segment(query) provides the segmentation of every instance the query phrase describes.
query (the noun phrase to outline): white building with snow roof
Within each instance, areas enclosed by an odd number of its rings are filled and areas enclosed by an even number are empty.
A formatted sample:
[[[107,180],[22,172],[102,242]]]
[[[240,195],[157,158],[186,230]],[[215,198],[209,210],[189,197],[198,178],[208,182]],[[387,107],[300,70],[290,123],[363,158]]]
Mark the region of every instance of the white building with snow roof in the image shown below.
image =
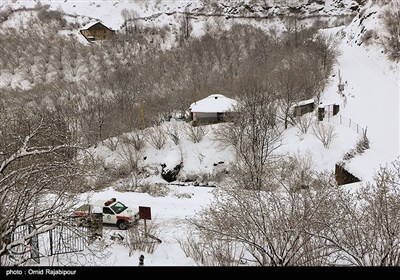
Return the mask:
[[[224,121],[224,117],[234,112],[237,102],[236,100],[227,97],[221,94],[213,94],[205,98],[195,102],[190,105],[189,110],[191,119],[196,122],[209,123],[213,123],[220,122]]]

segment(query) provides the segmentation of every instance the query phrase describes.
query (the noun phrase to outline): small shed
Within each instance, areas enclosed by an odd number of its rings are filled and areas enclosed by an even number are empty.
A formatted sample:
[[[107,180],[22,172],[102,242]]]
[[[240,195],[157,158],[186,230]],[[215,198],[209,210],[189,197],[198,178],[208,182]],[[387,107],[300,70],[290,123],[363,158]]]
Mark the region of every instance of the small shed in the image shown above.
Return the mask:
[[[115,34],[115,30],[113,30],[102,23],[100,22],[96,22],[94,23],[90,23],[83,27],[80,31],[81,34],[90,42],[100,40],[108,40],[112,38]]]
[[[313,112],[315,108],[316,107],[314,98],[310,99],[301,101],[296,103],[292,108],[293,108],[293,116],[295,117],[299,117],[307,113]]]
[[[213,123],[222,122],[226,120],[226,116],[233,113],[236,105],[237,105],[237,101],[233,99],[227,97],[221,94],[212,94],[205,98],[195,102],[190,105],[189,109],[191,120],[196,122],[209,123]]]

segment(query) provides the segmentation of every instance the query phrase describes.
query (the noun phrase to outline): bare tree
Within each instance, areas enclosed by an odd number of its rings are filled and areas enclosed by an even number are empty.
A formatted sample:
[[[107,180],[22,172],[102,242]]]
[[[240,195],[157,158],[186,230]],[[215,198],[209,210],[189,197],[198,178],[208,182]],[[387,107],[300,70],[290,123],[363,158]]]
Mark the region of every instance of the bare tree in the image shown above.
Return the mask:
[[[108,96],[106,88],[102,88],[99,83],[95,94],[89,95],[86,98],[86,105],[83,110],[82,119],[82,129],[89,143],[93,143],[97,141],[101,141],[111,136],[107,130],[107,125],[109,121],[110,112],[113,108],[112,104],[113,105]]]
[[[180,41],[182,42],[186,40],[190,37],[191,30],[192,28],[190,20],[190,16],[187,6],[182,14],[180,25]]]
[[[274,152],[281,146],[281,140],[282,130],[277,122],[276,109],[276,100],[274,94],[268,86],[256,85],[253,80],[249,80],[249,84],[243,86],[243,95],[236,110],[238,111],[233,117],[233,122],[226,123],[218,134],[216,138],[224,147],[230,146],[234,148],[236,152],[236,161],[234,165],[234,178],[241,182],[247,182],[243,185],[247,188],[260,190],[264,186],[263,182],[268,174],[268,169],[270,165],[274,160]]]
[[[131,33],[129,31],[128,22],[130,18],[129,17],[130,12],[129,11],[129,10],[125,8],[121,11],[121,15],[124,20],[125,32],[127,34]]]
[[[335,205],[331,200],[337,190],[330,185],[334,177],[330,176],[327,181],[321,181],[321,174],[314,174],[314,180],[318,187],[311,190],[301,190],[293,191],[294,189],[278,178],[273,183],[284,187],[274,191],[266,191],[244,190],[244,186],[221,187],[215,190],[211,206],[203,211],[195,218],[188,221],[194,227],[190,242],[185,245],[194,248],[208,248],[202,253],[208,255],[195,254],[191,256],[201,263],[216,263],[218,258],[222,256],[232,265],[243,263],[248,265],[273,266],[300,266],[330,265],[330,256],[335,252],[325,245],[323,239],[315,235],[309,234],[308,231],[319,233],[327,226],[322,223],[318,223],[318,218],[323,216],[326,221],[333,222],[335,214],[333,210]],[[217,252],[216,248],[220,248],[224,251]],[[188,252],[197,253],[193,249]]]
[[[67,69],[70,74],[74,79],[76,77],[81,66],[79,59],[80,47],[76,41],[74,40],[68,40],[66,46],[66,50],[65,52]]]
[[[65,40],[61,40],[57,42],[56,46],[54,46],[53,59],[52,59],[54,66],[54,68],[61,71],[64,69],[63,62],[65,54]]]
[[[398,158],[391,166],[383,167],[378,171],[372,183],[368,183],[353,194],[343,190],[336,208],[337,215],[335,223],[327,227],[317,235],[325,240],[326,245],[335,249],[335,258],[342,263],[353,266],[399,266],[400,264],[400,190],[400,162]]]
[[[330,74],[338,56],[341,54],[338,47],[338,40],[332,35],[326,35],[320,34],[315,37],[312,44],[309,45],[315,57],[319,60],[322,67],[322,72],[324,77],[326,77]]]
[[[194,218],[189,220],[191,227],[191,237],[180,245],[187,254],[203,265],[215,265],[222,262],[226,265],[235,265],[239,264],[277,266],[308,266],[342,265],[357,266],[398,266],[400,261],[400,226],[399,222],[400,212],[400,162],[398,158],[391,166],[381,168],[374,178],[374,182],[363,186],[355,193],[336,185],[332,174],[314,172],[305,166],[298,168],[301,158],[293,159],[289,158],[276,168],[272,174],[273,179],[266,183],[280,186],[273,191],[265,191],[243,190],[243,186],[220,187],[213,192],[214,197],[209,208],[205,209]],[[301,172],[309,183],[299,188],[296,178]]]
[[[15,46],[14,52],[11,53],[9,57],[8,64],[10,72],[14,75],[20,66],[21,64],[21,51],[19,46]]]
[[[281,102],[282,116],[279,117],[284,120],[284,124],[285,130],[293,121],[292,109],[296,104],[298,102],[313,97],[314,90],[310,90],[310,86],[308,76],[311,73],[307,71],[308,59],[300,52],[287,55],[273,72],[275,76],[274,80],[276,90]]]
[[[75,202],[75,193],[82,191],[85,185],[83,178],[84,170],[76,159],[78,145],[69,143],[68,138],[68,127],[63,120],[48,112],[36,111],[34,116],[23,110],[15,110],[13,115],[7,111],[0,111],[2,115],[0,122],[1,128],[0,139],[0,187],[2,211],[0,218],[0,255],[2,265],[8,262],[7,256],[18,247],[26,250],[33,237],[65,222],[64,216]],[[32,232],[17,236],[16,232],[22,227],[32,227]],[[26,261],[25,255],[14,256],[15,265],[21,264]]]
[[[125,34],[128,35],[132,35],[137,32],[139,32],[142,27],[139,21],[140,19],[138,12],[134,10],[123,9],[121,12],[121,16],[122,16],[124,20],[124,24],[123,25],[125,28]]]

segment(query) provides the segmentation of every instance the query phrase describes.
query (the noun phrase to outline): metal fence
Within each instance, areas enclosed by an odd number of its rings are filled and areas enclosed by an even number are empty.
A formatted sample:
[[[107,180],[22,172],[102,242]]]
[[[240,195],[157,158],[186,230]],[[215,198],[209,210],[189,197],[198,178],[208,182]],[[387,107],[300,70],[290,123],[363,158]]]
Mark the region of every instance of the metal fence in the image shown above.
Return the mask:
[[[78,224],[76,220],[71,219],[62,224],[56,226],[46,232],[43,232],[39,234],[33,234],[35,229],[35,225],[22,225],[17,227],[12,234],[12,241],[17,244],[9,251],[14,257],[16,259],[24,260],[33,259],[36,263],[40,264],[40,257],[45,257],[53,255],[71,253],[83,251],[88,244],[90,232],[88,227]]]
[[[35,233],[30,239],[26,240],[25,237],[30,235],[34,230],[34,225],[21,225],[16,227],[12,236],[12,242],[17,244],[11,248],[10,251],[11,254],[17,256],[18,259],[22,259],[26,260],[28,259],[32,259],[39,264],[40,262],[38,237]]]
[[[72,225],[74,226],[61,224],[57,226],[49,231],[49,235],[50,255],[62,254],[83,251],[87,245],[87,239],[89,232],[87,227]]]

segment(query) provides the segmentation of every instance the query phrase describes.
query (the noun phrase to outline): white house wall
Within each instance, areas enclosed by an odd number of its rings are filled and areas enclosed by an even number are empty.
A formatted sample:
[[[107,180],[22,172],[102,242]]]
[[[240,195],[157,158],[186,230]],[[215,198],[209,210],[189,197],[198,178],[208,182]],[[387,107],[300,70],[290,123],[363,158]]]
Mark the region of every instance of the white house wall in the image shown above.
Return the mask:
[[[215,119],[216,121],[217,117],[217,113],[210,113],[198,112],[194,112],[193,115],[193,120],[203,119],[201,120],[210,119]]]

